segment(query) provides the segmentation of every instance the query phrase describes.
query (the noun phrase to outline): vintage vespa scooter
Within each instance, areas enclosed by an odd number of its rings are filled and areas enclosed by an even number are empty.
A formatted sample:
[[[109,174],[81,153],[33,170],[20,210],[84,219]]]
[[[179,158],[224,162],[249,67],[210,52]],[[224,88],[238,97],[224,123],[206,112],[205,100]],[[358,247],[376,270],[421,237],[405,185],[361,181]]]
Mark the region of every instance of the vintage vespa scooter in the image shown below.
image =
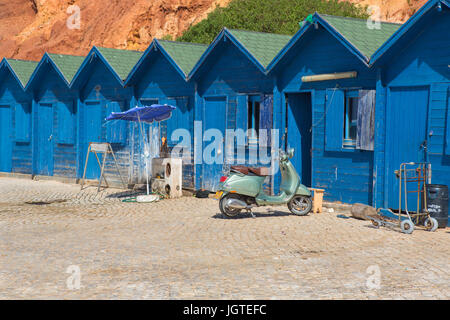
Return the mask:
[[[289,209],[293,214],[301,216],[307,215],[311,211],[312,207],[311,193],[309,189],[300,183],[300,179],[294,167],[289,159],[293,157],[294,153],[294,149],[289,149],[287,153],[280,150],[279,166],[281,171],[282,181],[280,187],[280,194],[274,196],[268,195],[264,192],[263,187],[264,181],[269,174],[263,170],[269,168],[254,168],[242,166],[232,166],[229,175],[221,178],[218,190],[216,194],[216,198],[220,199],[219,205],[221,213],[228,217],[234,217],[241,213],[242,210],[245,210],[254,216],[251,210],[254,207],[273,205],[287,205]]]

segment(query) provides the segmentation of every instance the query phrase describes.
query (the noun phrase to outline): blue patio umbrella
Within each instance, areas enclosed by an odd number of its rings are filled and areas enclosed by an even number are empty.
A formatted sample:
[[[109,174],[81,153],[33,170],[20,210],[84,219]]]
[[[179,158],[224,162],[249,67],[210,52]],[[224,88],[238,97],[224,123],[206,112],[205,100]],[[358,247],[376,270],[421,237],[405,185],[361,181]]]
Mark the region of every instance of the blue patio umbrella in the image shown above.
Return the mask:
[[[142,122],[149,123],[158,122],[166,120],[171,117],[172,111],[176,109],[176,107],[169,105],[152,104],[151,106],[135,107],[124,112],[112,112],[106,119],[107,121],[118,120],[122,120],[129,121],[138,122],[141,134],[144,138],[145,143],[145,136],[143,133]],[[147,196],[149,193],[149,178],[148,165],[146,160],[147,182]]]
[[[176,107],[169,105],[163,105],[155,104],[150,106],[136,107],[128,110],[124,112],[113,112],[105,119],[109,121],[112,120],[123,120],[130,121],[151,123],[155,121],[158,122],[166,120],[170,118],[172,112]]]

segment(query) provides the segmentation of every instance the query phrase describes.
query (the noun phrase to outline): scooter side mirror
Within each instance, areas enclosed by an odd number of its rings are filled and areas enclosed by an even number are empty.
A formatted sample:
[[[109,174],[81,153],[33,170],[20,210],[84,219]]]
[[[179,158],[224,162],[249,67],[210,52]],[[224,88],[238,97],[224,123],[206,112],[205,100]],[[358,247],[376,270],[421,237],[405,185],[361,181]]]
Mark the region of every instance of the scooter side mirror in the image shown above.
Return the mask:
[[[295,152],[294,148],[290,148],[287,152],[287,154],[289,158],[293,158]]]

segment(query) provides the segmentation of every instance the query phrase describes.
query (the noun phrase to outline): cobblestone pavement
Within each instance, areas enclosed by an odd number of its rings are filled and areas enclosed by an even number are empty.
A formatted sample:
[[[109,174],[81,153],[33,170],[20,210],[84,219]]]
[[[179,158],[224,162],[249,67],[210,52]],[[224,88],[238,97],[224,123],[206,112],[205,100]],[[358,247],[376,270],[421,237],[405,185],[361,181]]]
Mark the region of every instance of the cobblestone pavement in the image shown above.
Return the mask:
[[[35,181],[0,177],[0,299],[24,298],[89,299],[336,299],[450,299],[450,232],[448,228],[434,233],[418,230],[409,236],[393,230],[372,228],[369,222],[343,218],[339,213],[312,214],[305,217],[292,216],[285,207],[256,209],[256,219],[244,214],[240,219],[224,219],[219,213],[217,200],[187,197],[150,204],[125,203],[121,201],[125,194],[119,190],[110,190],[97,193],[93,186],[80,192],[79,186],[50,181]],[[80,289],[71,289],[67,286],[76,284],[75,277],[67,272],[70,265],[80,269]],[[377,267],[380,275],[380,286],[377,290]]]

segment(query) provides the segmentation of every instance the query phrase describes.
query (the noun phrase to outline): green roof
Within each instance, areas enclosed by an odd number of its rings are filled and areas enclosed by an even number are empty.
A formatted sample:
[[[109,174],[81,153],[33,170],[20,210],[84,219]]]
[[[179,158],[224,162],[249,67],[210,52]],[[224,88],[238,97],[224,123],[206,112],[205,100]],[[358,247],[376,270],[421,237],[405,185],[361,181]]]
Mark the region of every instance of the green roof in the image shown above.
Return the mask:
[[[51,59],[56,65],[65,78],[68,83],[70,84],[85,58],[81,56],[65,55],[59,54],[48,54]]]
[[[11,59],[6,59],[9,64],[24,88],[27,84],[36,67],[38,64],[38,62],[32,61],[21,60]]]
[[[368,58],[370,58],[380,46],[388,40],[388,38],[400,28],[401,24],[382,22],[381,21],[379,29],[375,28],[371,29],[367,27],[367,20],[361,19],[318,14],[324,19],[347,40],[362,53]]]
[[[240,30],[229,29],[229,32],[255,57],[261,64],[265,69],[284,46],[285,46],[293,36],[268,33],[257,32]]]
[[[107,48],[97,47],[97,48],[102,55],[107,61],[116,73],[119,75],[120,79],[125,80],[133,68],[142,56],[143,52],[137,51]]]
[[[208,47],[207,45],[192,43],[181,42],[162,40],[157,40],[160,44],[167,52],[172,58],[179,67],[181,68],[185,75],[188,75],[192,70],[202,55]]]

